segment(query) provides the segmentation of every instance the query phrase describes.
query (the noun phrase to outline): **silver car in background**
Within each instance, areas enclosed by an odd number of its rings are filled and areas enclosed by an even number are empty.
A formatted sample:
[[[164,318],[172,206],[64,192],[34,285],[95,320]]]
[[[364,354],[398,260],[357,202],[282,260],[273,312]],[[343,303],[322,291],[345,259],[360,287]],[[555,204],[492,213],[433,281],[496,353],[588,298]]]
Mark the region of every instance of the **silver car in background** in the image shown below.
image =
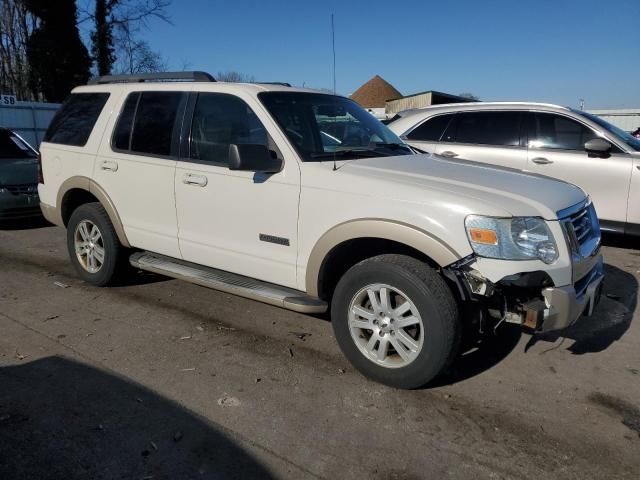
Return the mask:
[[[423,151],[447,157],[504,166],[564,180],[579,186],[590,196],[595,205],[603,230],[640,236],[640,140],[594,115],[581,111],[549,104],[504,102],[479,102],[436,106],[402,112],[392,119],[387,126],[412,146]]]

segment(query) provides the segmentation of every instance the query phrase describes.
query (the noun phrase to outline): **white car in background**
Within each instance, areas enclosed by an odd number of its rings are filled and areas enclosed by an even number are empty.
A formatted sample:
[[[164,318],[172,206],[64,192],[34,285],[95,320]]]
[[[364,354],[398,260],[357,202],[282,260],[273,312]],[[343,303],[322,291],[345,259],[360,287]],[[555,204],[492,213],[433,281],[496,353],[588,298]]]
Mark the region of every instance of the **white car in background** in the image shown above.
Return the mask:
[[[640,235],[640,140],[594,115],[581,111],[549,104],[501,102],[451,104],[405,111],[397,115],[388,125],[391,130],[412,146],[420,150],[446,157],[503,166],[553,177],[579,186],[590,195],[598,213],[602,229],[632,235]]]

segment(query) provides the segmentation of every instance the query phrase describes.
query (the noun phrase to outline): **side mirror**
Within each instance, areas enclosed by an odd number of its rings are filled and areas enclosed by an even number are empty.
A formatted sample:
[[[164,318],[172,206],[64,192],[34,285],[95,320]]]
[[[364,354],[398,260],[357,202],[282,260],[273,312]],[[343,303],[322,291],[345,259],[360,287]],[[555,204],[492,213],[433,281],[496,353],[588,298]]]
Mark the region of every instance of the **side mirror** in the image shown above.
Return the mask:
[[[608,157],[613,147],[611,143],[604,139],[600,138],[594,138],[585,143],[584,147],[586,152],[591,156],[603,157],[604,158]]]
[[[231,170],[248,171],[264,173],[276,173],[282,170],[283,166],[283,161],[273,155],[266,146],[257,144],[230,144],[229,149],[228,168]]]

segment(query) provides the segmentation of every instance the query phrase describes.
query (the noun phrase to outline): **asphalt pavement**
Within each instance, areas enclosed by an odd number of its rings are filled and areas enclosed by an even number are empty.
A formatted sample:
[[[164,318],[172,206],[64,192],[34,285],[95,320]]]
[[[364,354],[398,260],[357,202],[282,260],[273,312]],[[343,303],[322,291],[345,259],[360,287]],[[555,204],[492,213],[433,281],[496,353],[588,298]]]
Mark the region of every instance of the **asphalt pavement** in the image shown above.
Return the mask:
[[[124,285],[108,288],[90,287],[76,276],[67,257],[64,230],[55,226],[0,226],[0,479],[374,479],[640,479],[640,320],[636,311],[640,270],[640,241],[609,239],[603,249],[606,265],[605,294],[593,317],[585,318],[561,336],[539,338],[507,326],[460,356],[449,373],[427,388],[414,391],[399,391],[368,381],[351,367],[338,349],[327,318],[303,315],[147,273],[137,273]]]

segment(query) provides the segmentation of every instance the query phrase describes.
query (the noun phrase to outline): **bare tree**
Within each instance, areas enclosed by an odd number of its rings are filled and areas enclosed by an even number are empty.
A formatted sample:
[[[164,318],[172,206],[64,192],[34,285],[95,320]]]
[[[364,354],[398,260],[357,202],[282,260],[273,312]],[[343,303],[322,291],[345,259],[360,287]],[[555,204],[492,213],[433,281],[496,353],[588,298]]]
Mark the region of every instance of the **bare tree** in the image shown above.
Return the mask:
[[[142,40],[138,40],[130,33],[128,29],[122,29],[120,36],[118,37],[119,51],[119,55],[114,67],[115,72],[121,74],[153,73],[154,72],[166,71],[168,68],[166,60],[159,53],[152,50],[147,42]]]
[[[84,5],[81,10],[83,18],[79,22],[90,21],[95,25],[91,37],[93,55],[97,65],[98,75],[106,75],[111,73],[114,63],[118,61],[118,68],[122,71],[122,64],[129,66],[123,70],[138,70],[148,68],[150,57],[154,57],[158,67],[162,62],[159,55],[151,51],[147,43],[137,39],[142,29],[147,28],[149,20],[153,18],[171,23],[166,10],[170,5],[172,0],[85,0]],[[144,61],[146,66],[131,65],[137,59]]]
[[[239,83],[250,83],[255,82],[254,76],[242,73],[235,71],[228,71],[224,72],[219,72],[215,75],[216,81]]]
[[[21,100],[34,100],[37,92],[32,92],[29,86],[29,67],[27,59],[27,40],[38,24],[38,19],[27,10],[25,2],[18,0],[0,0],[0,89],[2,93],[14,94]]]

